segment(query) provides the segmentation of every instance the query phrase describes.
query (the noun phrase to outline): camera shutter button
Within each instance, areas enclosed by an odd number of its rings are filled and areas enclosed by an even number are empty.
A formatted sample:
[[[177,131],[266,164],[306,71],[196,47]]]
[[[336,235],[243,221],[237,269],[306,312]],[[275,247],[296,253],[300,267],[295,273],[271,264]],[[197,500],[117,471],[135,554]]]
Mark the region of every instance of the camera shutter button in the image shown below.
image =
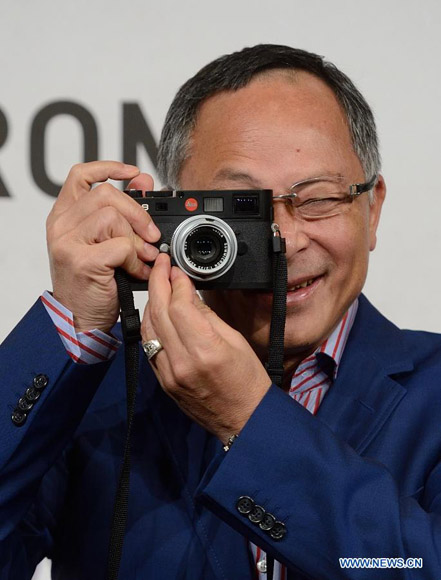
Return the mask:
[[[162,253],[165,253],[170,255],[170,246],[166,243],[161,243],[159,247],[159,251]]]

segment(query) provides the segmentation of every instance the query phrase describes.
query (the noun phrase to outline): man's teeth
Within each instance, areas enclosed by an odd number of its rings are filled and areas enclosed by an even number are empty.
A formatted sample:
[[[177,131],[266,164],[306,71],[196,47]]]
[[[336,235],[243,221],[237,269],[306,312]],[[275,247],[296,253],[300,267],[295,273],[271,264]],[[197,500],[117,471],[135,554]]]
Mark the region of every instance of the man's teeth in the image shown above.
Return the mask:
[[[289,288],[289,291],[293,291],[297,290],[301,288],[304,288],[310,285],[314,282],[314,278],[309,280],[308,280],[291,288]]]

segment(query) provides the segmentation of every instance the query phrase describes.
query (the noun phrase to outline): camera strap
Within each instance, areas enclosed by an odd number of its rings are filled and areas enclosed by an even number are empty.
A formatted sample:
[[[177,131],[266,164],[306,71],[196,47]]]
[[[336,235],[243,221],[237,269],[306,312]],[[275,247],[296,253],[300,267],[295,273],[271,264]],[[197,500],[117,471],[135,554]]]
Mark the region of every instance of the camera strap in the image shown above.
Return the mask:
[[[285,239],[281,237],[279,226],[273,222],[272,226],[273,236],[273,298],[268,357],[265,367],[273,383],[280,387],[282,386],[284,370],[283,364],[284,356],[284,340],[286,316],[287,276],[286,247]],[[274,568],[274,557],[267,555],[267,580],[273,580]]]
[[[139,311],[135,309],[133,296],[128,277],[125,271],[118,268],[115,273],[121,312],[121,324],[125,349],[125,370],[127,401],[127,428],[123,459],[114,506],[107,564],[107,580],[117,580],[120,566],[124,538],[127,521],[130,477],[130,461],[131,437],[137,389],[139,368],[139,341],[141,340]]]
[[[272,226],[273,236],[272,246],[273,252],[273,298],[269,345],[268,360],[265,367],[273,383],[280,387],[282,386],[284,370],[283,364],[284,356],[284,339],[286,315],[287,277],[286,246],[285,238],[281,237],[279,226],[273,222]]]
[[[124,538],[127,521],[130,479],[130,462],[131,438],[138,380],[139,366],[140,317],[139,311],[135,309],[133,295],[128,276],[124,270],[117,268],[115,273],[121,312],[121,323],[125,352],[125,370],[127,401],[127,428],[123,459],[114,505],[107,563],[107,580],[118,580]],[[273,300],[268,361],[265,367],[272,381],[278,386],[282,386],[283,371],[284,336],[286,309],[287,278],[286,249],[285,239],[281,237],[278,225],[272,224],[273,236],[272,244],[273,254]],[[268,556],[268,569],[271,573],[267,580],[272,580],[272,572],[274,565],[274,560]]]

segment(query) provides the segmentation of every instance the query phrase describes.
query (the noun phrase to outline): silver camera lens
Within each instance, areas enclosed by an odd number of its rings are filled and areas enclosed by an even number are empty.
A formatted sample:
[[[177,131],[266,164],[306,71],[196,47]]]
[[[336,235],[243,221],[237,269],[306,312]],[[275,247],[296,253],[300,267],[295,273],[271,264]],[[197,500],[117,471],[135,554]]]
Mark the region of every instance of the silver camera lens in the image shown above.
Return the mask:
[[[171,242],[171,254],[177,265],[193,279],[205,281],[215,279],[225,274],[235,262],[237,254],[237,239],[229,224],[217,217],[209,215],[197,215],[189,218],[180,223],[173,234]]]

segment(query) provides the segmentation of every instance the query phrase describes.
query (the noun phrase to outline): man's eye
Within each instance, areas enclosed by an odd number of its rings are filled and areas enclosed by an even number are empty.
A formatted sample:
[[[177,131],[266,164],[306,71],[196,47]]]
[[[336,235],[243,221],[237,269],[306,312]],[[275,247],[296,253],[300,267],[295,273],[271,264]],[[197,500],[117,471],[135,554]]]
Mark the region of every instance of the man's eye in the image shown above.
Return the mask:
[[[333,197],[329,197],[311,198],[304,201],[299,204],[299,207],[305,207],[315,205],[324,205],[328,204],[339,203],[342,199],[341,197],[335,196]]]

